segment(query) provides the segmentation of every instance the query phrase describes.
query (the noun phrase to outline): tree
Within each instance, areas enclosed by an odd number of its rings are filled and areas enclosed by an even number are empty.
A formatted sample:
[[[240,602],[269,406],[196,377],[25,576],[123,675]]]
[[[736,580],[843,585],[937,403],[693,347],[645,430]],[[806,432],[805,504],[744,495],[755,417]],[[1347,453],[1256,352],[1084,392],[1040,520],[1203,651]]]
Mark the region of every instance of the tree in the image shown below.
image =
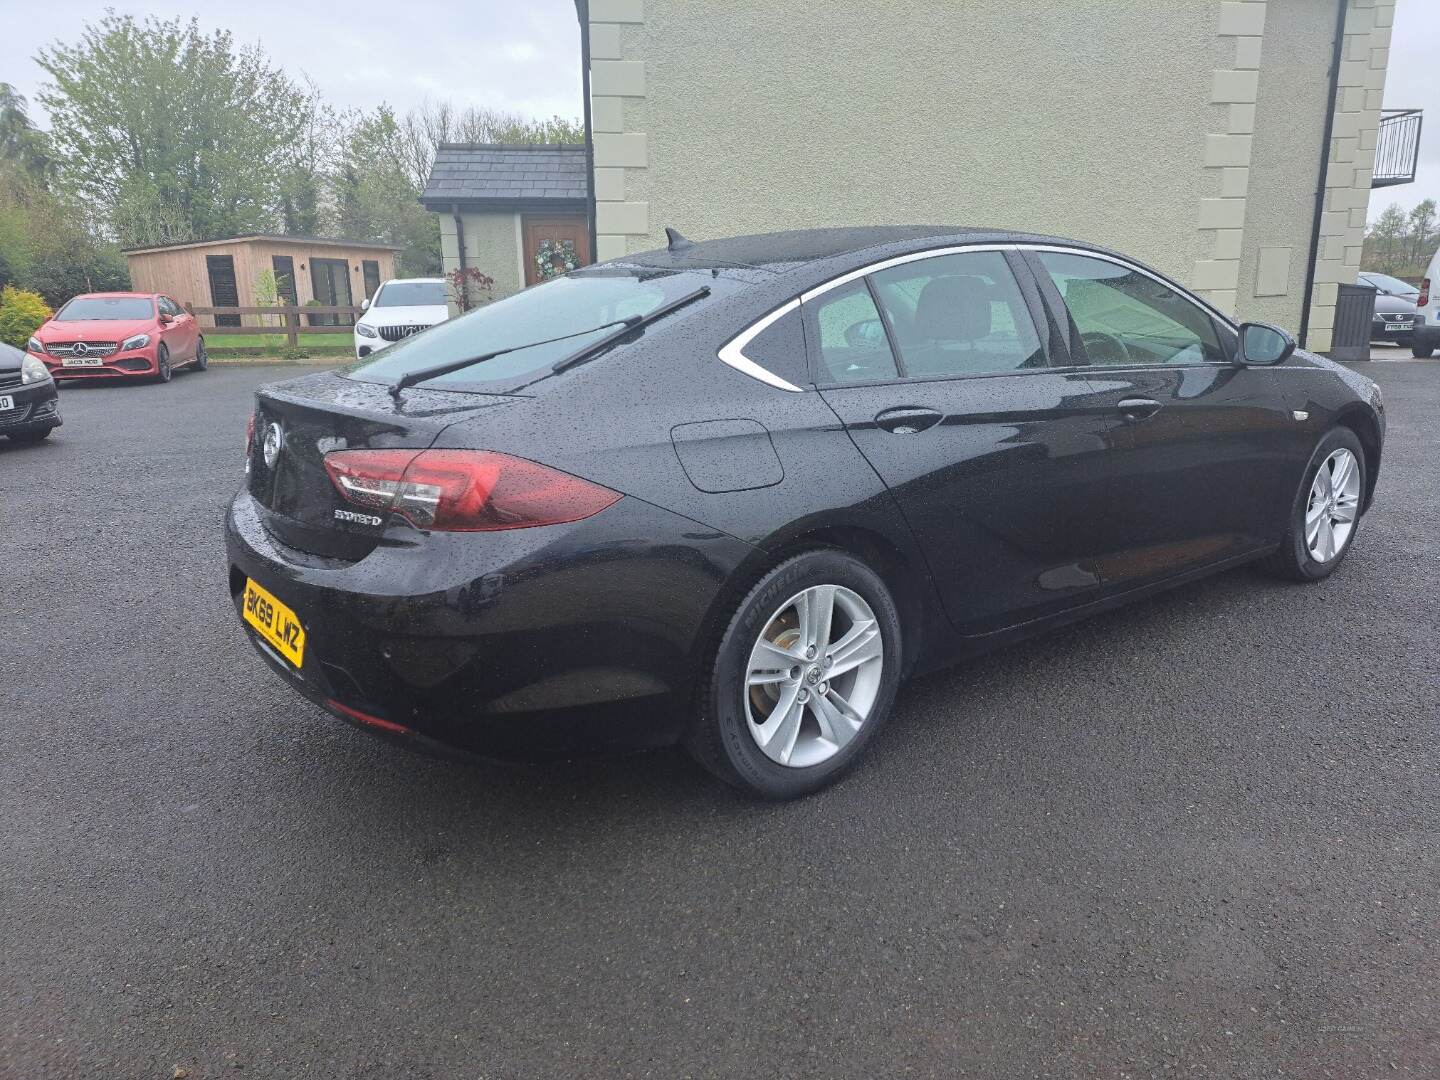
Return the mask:
[[[28,102],[7,83],[0,82],[0,163],[38,179],[43,177],[48,162],[45,136],[34,128],[28,118]]]
[[[1384,210],[1371,228],[1367,238],[1370,242],[1375,268],[1388,274],[1395,274],[1405,261],[1407,255],[1405,242],[1407,222],[1406,215],[1399,205],[1393,203]]]
[[[0,285],[13,284],[37,291],[55,308],[79,292],[129,288],[128,270],[116,244],[104,238],[83,207],[71,199],[51,191],[33,177],[0,162]]]
[[[382,104],[374,113],[352,116],[332,186],[338,233],[344,237],[392,244],[401,248],[398,270],[402,275],[436,275],[441,269],[439,218],[418,204],[423,179],[418,182],[407,160],[406,134],[390,109]]]
[[[280,232],[291,235],[324,235],[333,218],[327,200],[327,186],[337,167],[350,117],[339,113],[323,99],[317,87],[306,78],[300,109],[296,117],[294,138],[280,150],[277,186],[277,210]]]
[[[236,50],[229,32],[201,33],[197,20],[137,19],[111,11],[97,23],[86,25],[78,42],[40,50],[36,60],[51,78],[38,97],[50,114],[53,169],[61,186],[97,208],[127,243],[154,241],[152,223],[200,239],[274,228],[280,184],[290,150],[307,122],[307,93],[272,65],[257,45]]]
[[[454,143],[517,143],[529,144],[584,143],[584,129],[581,120],[555,116],[547,120],[536,120],[517,113],[481,107],[456,108],[448,101],[427,101],[419,107],[408,112],[400,122],[398,151],[417,192],[422,190],[430,172],[438,145]]]
[[[1428,262],[1436,236],[1436,200],[1427,198],[1415,206],[1410,212],[1407,220],[1409,235],[1409,254],[1412,262],[1423,263]]]

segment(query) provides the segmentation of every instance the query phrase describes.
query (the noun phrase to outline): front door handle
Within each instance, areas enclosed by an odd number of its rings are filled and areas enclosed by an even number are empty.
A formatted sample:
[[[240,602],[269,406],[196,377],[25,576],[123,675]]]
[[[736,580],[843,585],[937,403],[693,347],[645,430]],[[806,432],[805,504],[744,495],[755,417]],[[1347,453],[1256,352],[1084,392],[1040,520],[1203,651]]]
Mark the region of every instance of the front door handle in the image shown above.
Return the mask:
[[[875,422],[880,428],[895,434],[917,434],[939,423],[944,418],[942,413],[926,407],[897,407],[885,410],[876,415]]]
[[[1161,403],[1153,399],[1137,398],[1131,398],[1120,401],[1117,407],[1126,421],[1134,423],[1147,419],[1161,408]]]

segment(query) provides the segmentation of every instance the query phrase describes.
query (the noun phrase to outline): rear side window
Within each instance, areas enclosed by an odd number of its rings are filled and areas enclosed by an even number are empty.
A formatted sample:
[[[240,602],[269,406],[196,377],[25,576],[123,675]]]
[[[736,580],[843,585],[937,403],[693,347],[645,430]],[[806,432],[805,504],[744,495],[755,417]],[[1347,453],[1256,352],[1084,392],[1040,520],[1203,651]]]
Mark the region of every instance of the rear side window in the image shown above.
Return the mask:
[[[953,253],[895,266],[871,275],[875,290],[889,323],[907,376],[924,378],[1002,372],[1021,368],[1044,367],[1047,362],[1027,304],[1002,252]]]
[[[879,313],[864,281],[855,281],[831,291],[804,306],[809,312],[820,367],[819,382],[856,383],[890,380],[898,378],[898,368]]]
[[[1040,260],[1069,309],[1089,363],[1099,365],[1195,364],[1209,362],[1227,362],[1229,358],[1210,315],[1193,301],[1155,279],[1119,264],[1080,255],[1040,252]]]

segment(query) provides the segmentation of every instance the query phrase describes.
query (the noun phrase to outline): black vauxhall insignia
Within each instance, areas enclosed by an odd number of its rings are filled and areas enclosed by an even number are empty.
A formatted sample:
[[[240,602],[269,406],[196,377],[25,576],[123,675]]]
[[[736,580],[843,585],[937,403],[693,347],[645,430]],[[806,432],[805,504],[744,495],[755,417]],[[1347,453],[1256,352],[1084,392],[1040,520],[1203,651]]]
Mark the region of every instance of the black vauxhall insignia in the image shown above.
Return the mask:
[[[719,777],[763,796],[798,796],[835,779],[880,731],[902,677],[1248,560],[1301,582],[1326,577],[1342,560],[1375,487],[1385,426],[1378,387],[1258,323],[1241,326],[1130,258],[1055,238],[996,232],[888,228],[799,232],[689,244],[585,268],[409,338],[348,369],[278,382],[259,391],[248,450],[248,482],[227,516],[232,595],[261,654],[296,690],[345,719],[409,744],[512,756],[684,744]]]

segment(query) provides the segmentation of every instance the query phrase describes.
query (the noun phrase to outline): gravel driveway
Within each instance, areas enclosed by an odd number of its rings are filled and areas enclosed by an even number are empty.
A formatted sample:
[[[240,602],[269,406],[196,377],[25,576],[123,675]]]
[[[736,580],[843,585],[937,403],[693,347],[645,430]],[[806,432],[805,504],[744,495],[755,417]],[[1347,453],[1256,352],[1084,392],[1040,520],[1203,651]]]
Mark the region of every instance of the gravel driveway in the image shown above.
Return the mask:
[[[1241,569],[912,684],[864,767],[838,787],[793,805],[755,805],[715,784],[678,753],[537,768],[430,761],[367,738],[297,699],[250,652],[228,601],[219,516],[241,478],[250,389],[288,369],[220,366],[164,386],[65,388],[65,427],[43,447],[0,446],[0,565],[5,566],[0,694],[0,1077],[273,1078],[748,1077],[1435,1077],[1440,1060],[1440,363],[1375,363],[1392,418],[1380,494],[1342,571],[1318,586],[1283,585]]]

